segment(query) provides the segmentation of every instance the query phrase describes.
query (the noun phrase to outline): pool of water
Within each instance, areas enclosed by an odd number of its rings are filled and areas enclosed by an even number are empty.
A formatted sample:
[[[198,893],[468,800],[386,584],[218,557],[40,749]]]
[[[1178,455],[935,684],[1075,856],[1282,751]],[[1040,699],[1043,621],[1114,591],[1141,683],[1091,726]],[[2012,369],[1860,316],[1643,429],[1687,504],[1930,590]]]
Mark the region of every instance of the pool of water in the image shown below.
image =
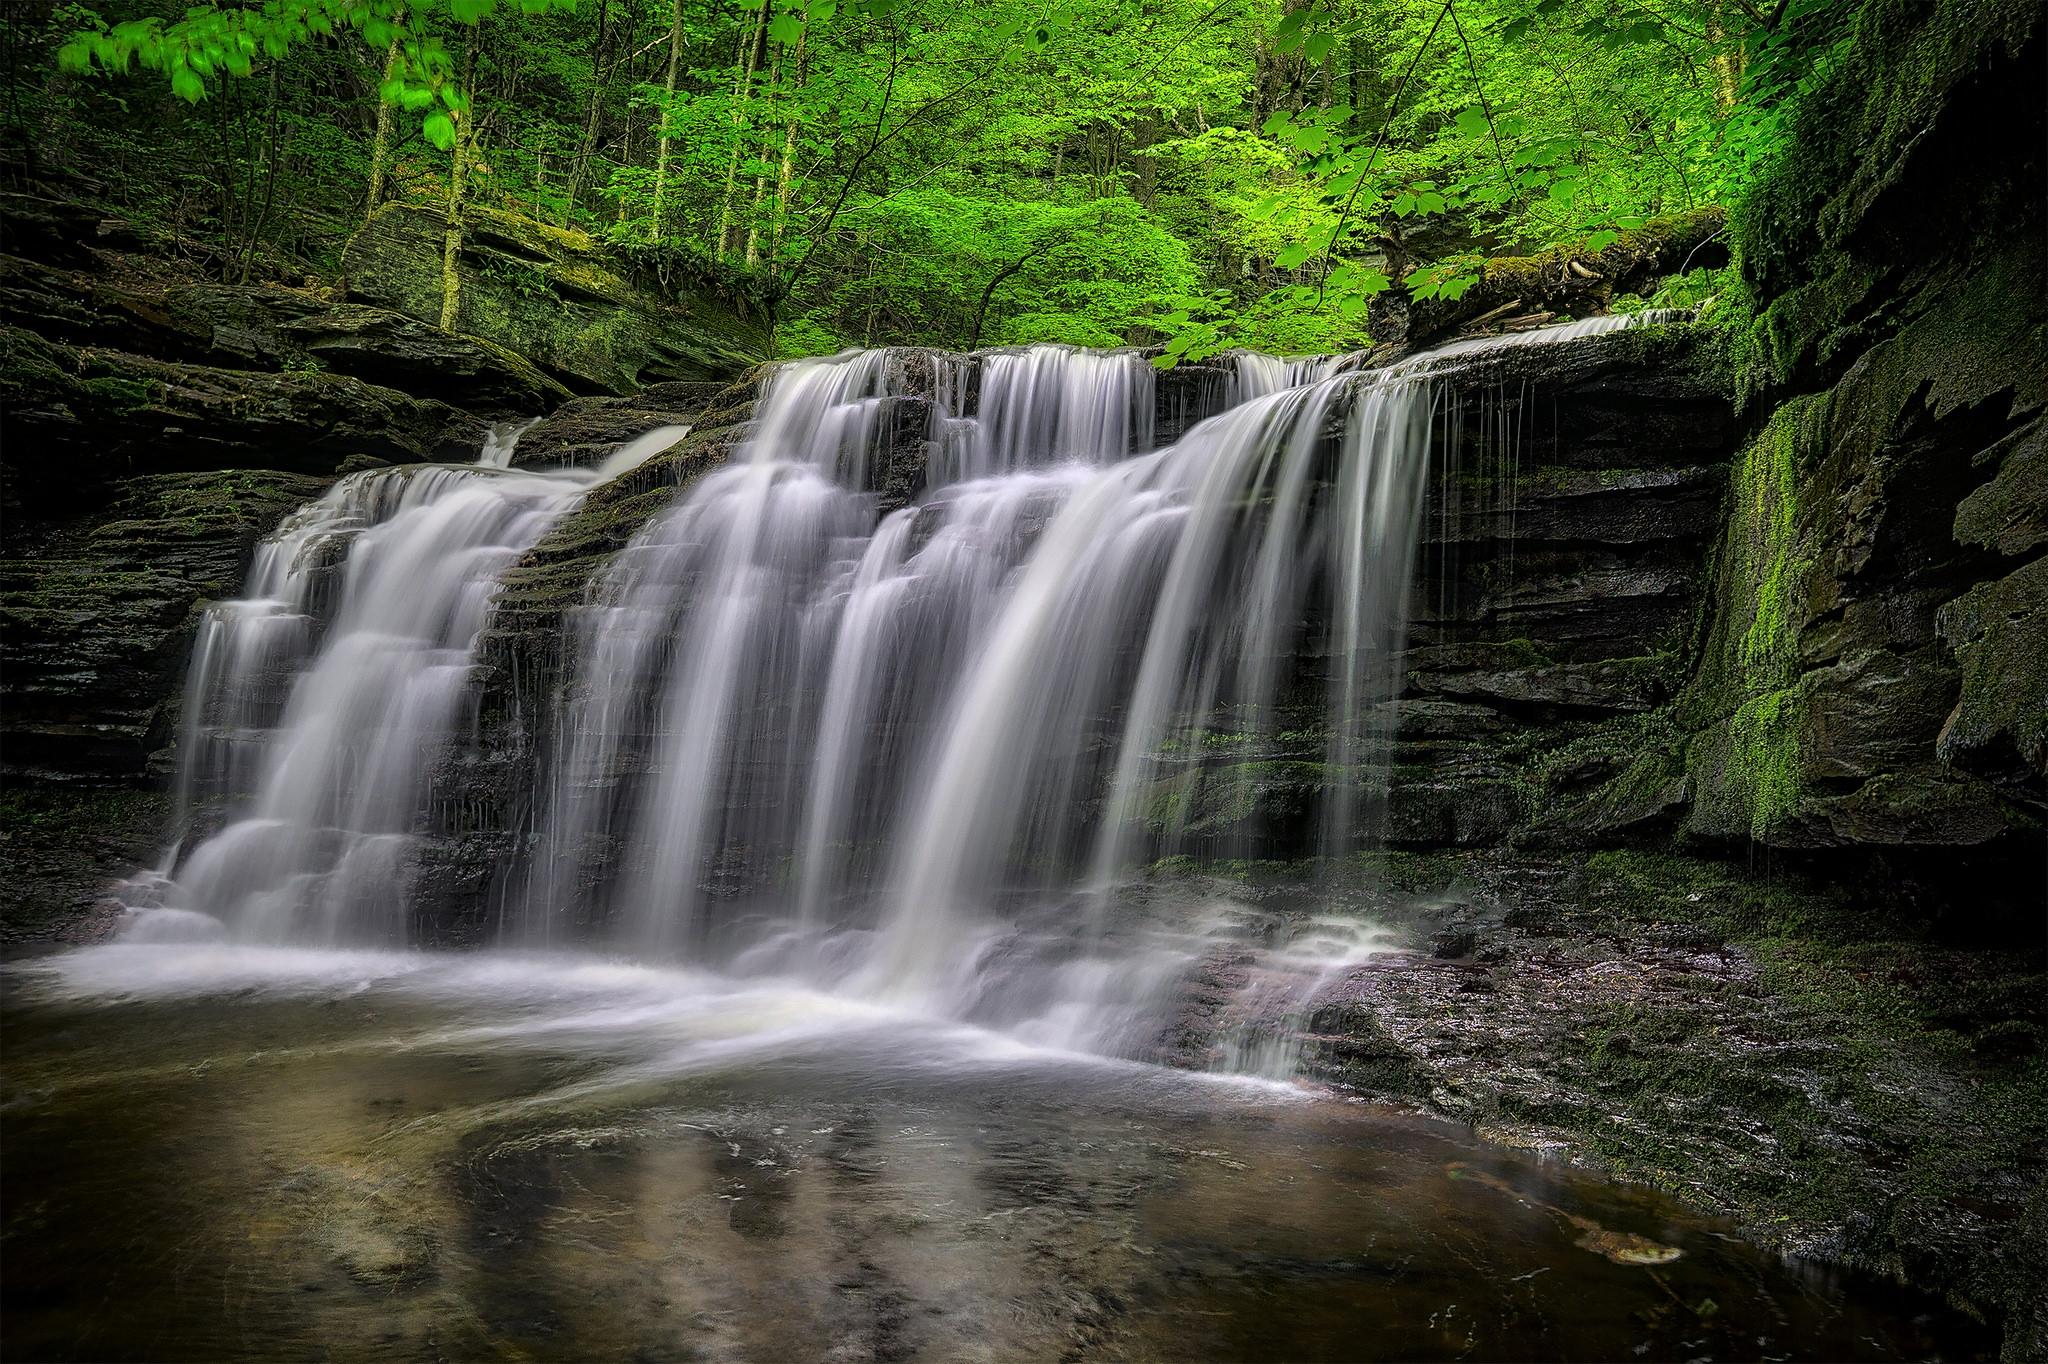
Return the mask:
[[[787,987],[581,958],[383,954],[129,945],[95,948],[7,968],[4,984],[4,1356],[9,1359],[1170,1360],[1968,1358],[1996,1348],[1982,1330],[1894,1286],[1777,1260],[1658,1197],[1485,1144],[1468,1131],[1297,1086],[1210,1076],[1031,1047],[1005,1036]]]

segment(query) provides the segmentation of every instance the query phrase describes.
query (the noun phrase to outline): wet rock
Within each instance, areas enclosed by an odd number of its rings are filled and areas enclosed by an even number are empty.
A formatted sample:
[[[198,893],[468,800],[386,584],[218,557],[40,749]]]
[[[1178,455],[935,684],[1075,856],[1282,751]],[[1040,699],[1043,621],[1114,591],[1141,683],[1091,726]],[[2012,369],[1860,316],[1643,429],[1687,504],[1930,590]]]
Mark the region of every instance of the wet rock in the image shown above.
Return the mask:
[[[1450,929],[1438,934],[1431,944],[1430,955],[1439,959],[1462,959],[1472,957],[1477,951],[1480,940],[1478,932],[1470,926]]]
[[[268,373],[171,362],[128,353],[70,346],[15,327],[0,326],[0,447],[4,447],[7,499],[17,516],[46,521],[87,511],[123,479],[179,471],[280,466],[289,473],[329,475],[349,456],[365,454],[402,461],[475,456],[483,423],[445,404],[323,371]]]
[[[702,404],[668,406],[650,394],[621,398],[585,397],[566,402],[522,433],[514,452],[514,467],[534,469],[566,466],[589,467],[601,464],[622,445],[660,428],[688,425],[698,417]]]
[[[1936,753],[1944,763],[1995,778],[2038,809],[2042,777],[2048,777],[2048,558],[2040,558],[2002,578],[1979,584],[1938,612],[1938,629],[1962,668],[1960,695],[1937,736]]]
[[[1987,1302],[2014,1302],[1999,1266],[2028,1258],[2027,1210],[2039,1199],[2039,1172],[1988,1132],[2032,1150],[2031,1120],[1993,1091],[2010,1084],[2032,1094],[2025,1048],[1958,1048],[1942,1035],[1959,991],[1972,996],[1971,1018],[2017,1014],[1998,1036],[2027,1037],[2040,1026],[2040,954],[1957,949],[1871,927],[1869,898],[1777,872],[1753,878],[1726,864],[1638,854],[1607,854],[1570,864],[1490,853],[1428,854],[1389,863],[1383,876],[1416,898],[1387,900],[1378,912],[1396,922],[1412,915],[1433,953],[1381,955],[1359,964],[1327,992],[1304,1026],[1304,1058],[1324,1078],[1477,1124],[1484,1135],[1640,1178],[1738,1218],[1747,1234],[1784,1249],[1911,1275],[1918,1284]],[[1459,916],[1440,922],[1431,889],[1458,886]],[[1651,1253],[1577,1228],[1596,1253]],[[1460,953],[1467,931],[1483,938],[1479,965]],[[2032,1319],[2013,1308],[2015,1330]]]
[[[1154,440],[1161,446],[1175,442],[1198,422],[1223,410],[1230,372],[1220,365],[1177,364],[1170,369],[1157,372],[1154,377],[1155,406],[1153,416]]]
[[[159,474],[128,479],[116,499],[98,512],[53,526],[24,527],[0,578],[0,657],[4,657],[4,767],[10,774],[70,781],[134,782],[165,769],[162,751],[169,742],[193,630],[205,602],[235,594],[255,545],[285,515],[324,490],[329,480],[290,472],[236,470],[216,473]]]
[[[102,941],[114,933],[126,914],[107,894],[107,879],[128,869],[150,865],[160,854],[171,803],[167,793],[156,789],[105,788],[27,780],[19,773],[9,773],[5,791],[0,791],[0,958],[45,949],[52,944],[76,945]]]

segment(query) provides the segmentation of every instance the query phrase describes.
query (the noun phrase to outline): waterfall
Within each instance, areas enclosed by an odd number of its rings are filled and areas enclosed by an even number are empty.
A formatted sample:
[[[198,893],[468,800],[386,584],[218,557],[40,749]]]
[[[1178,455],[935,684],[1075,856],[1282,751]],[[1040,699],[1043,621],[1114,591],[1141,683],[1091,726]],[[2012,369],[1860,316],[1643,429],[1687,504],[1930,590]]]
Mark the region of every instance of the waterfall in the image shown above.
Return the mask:
[[[1217,408],[1170,445],[1155,441],[1166,393],[1140,354],[1039,346],[956,356],[909,350],[860,351],[780,365],[767,380],[750,434],[732,462],[701,477],[616,554],[564,626],[567,677],[539,724],[540,766],[500,931],[510,943],[589,942],[742,974],[772,973],[1073,1048],[1154,1055],[1176,990],[1224,944],[1245,941],[1245,911],[1226,903],[1145,908],[1131,892],[1162,861],[1255,855],[1284,835],[1327,865],[1376,839],[1384,813],[1394,700],[1442,372],[1502,348],[1547,344],[1631,324],[1607,318],[1443,348],[1384,368],[1347,357],[1226,356],[1223,383],[1196,390]],[[434,768],[471,723],[471,658],[502,568],[536,542],[592,483],[648,459],[687,430],[665,426],[623,446],[596,473],[510,471],[510,432],[495,433],[478,466],[423,466],[354,475],[293,517],[260,550],[247,597],[209,612],[191,669],[179,791],[188,820],[226,801],[225,824],[175,859],[157,896],[172,929],[203,913],[241,937],[320,942],[404,937],[410,860],[431,805]],[[1369,927],[1325,912],[1288,931],[1216,1020],[1213,1053],[1229,1066],[1286,1072],[1273,1018],[1304,1008],[1325,974],[1385,945]],[[1278,780],[1303,793],[1284,830],[1258,826],[1261,790]]]
[[[183,704],[176,797],[178,827],[193,836],[217,819],[218,828],[174,850],[163,869],[137,887],[141,914],[131,936],[179,936],[225,929],[252,940],[310,942],[403,940],[407,933],[408,860],[427,808],[432,771],[468,715],[470,659],[503,567],[532,546],[591,480],[580,473],[525,474],[507,468],[521,427],[493,427],[476,465],[407,465],[352,474],[288,519],[258,547],[244,597],[210,606],[201,622]]]
[[[875,350],[783,365],[768,384],[752,436],[735,462],[703,479],[620,553],[575,621],[572,676],[556,713],[530,877],[518,918],[529,940],[560,941],[591,927],[620,947],[747,971],[792,972],[840,989],[1108,1050],[1137,1048],[1141,1005],[1207,947],[1182,925],[1119,954],[1102,945],[1130,935],[1114,909],[1118,887],[1159,858],[1247,852],[1245,830],[1216,831],[1208,812],[1250,808],[1266,762],[1209,762],[1209,751],[1269,753],[1318,778],[1313,850],[1327,860],[1373,840],[1385,808],[1386,750],[1440,371],[1478,352],[1584,336],[1628,321],[1602,319],[1438,351],[1375,370],[1346,357],[1231,357],[1224,407],[1167,448],[1153,448],[1154,372],[1138,355],[1042,346],[961,357]],[[891,403],[929,402],[921,500],[878,516]],[[1316,941],[1376,944],[1325,923]]]

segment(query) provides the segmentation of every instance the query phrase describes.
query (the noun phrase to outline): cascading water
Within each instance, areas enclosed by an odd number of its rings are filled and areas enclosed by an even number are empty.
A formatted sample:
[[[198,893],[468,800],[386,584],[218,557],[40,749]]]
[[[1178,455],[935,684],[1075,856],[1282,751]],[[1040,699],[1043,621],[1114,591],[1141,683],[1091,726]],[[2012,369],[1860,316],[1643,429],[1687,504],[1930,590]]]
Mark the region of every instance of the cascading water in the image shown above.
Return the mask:
[[[1163,857],[1251,852],[1262,835],[1243,818],[1274,769],[1314,774],[1311,851],[1327,861],[1373,839],[1384,802],[1390,715],[1441,370],[1488,348],[1549,342],[1628,324],[1618,317],[1452,347],[1378,370],[1346,358],[1229,357],[1220,410],[1171,445],[1154,449],[1155,371],[1139,354],[1038,347],[961,357],[875,350],[783,365],[772,377],[742,455],[700,481],[620,552],[569,625],[570,678],[545,726],[544,762],[505,936],[532,944],[593,938],[637,955],[687,959],[741,975],[769,973],[1084,1050],[1152,1056],[1176,992],[1221,948],[1242,951],[1247,915],[1232,905],[1132,907],[1132,876]],[[249,598],[210,615],[192,673],[182,789],[189,804],[216,793],[254,792],[176,866],[161,901],[257,938],[332,941],[403,933],[407,855],[429,800],[429,772],[470,714],[469,659],[502,566],[541,536],[593,478],[627,469],[682,434],[667,427],[621,449],[598,475],[512,473],[503,437],[477,466],[356,475],[287,523],[260,555]],[[1369,927],[1323,914],[1282,935],[1218,1013],[1212,1051],[1227,1066],[1285,1072],[1274,1020],[1305,1004],[1324,974],[1381,946]],[[876,462],[900,458],[906,402],[926,405],[915,478]],[[877,489],[909,486],[917,499],[882,515]]]
[[[1231,917],[1133,925],[1110,906],[1130,870],[1181,851],[1234,851],[1202,812],[1248,805],[1261,763],[1223,770],[1203,758],[1212,738],[1267,752],[1285,729],[1298,762],[1324,775],[1316,850],[1327,859],[1371,839],[1384,795],[1387,715],[1430,444],[1434,372],[1461,348],[1378,370],[1348,369],[1348,359],[1233,356],[1227,408],[1166,449],[1150,449],[1154,372],[1137,355],[1039,347],[962,358],[874,350],[784,366],[772,380],[746,452],[700,484],[621,553],[577,622],[574,677],[560,710],[522,919],[530,937],[557,942],[595,922],[626,950],[682,956],[745,972],[793,972],[831,987],[1099,1050],[1143,1053],[1152,1043],[1159,997],[1231,931]],[[873,489],[888,403],[921,389],[933,406],[923,501],[877,519]],[[1605,319],[1492,344],[1534,344],[1624,324]],[[1337,956],[1374,947],[1371,934],[1315,930]]]
[[[226,930],[251,940],[309,942],[404,940],[408,856],[425,813],[431,765],[452,743],[468,710],[471,654],[503,567],[533,544],[591,481],[586,473],[524,474],[507,469],[521,427],[494,427],[475,466],[411,465],[352,474],[290,518],[258,548],[245,598],[213,605],[202,622],[184,702],[177,797],[180,829],[197,835],[201,821],[220,823],[136,889],[143,908],[131,936],[182,936]]]

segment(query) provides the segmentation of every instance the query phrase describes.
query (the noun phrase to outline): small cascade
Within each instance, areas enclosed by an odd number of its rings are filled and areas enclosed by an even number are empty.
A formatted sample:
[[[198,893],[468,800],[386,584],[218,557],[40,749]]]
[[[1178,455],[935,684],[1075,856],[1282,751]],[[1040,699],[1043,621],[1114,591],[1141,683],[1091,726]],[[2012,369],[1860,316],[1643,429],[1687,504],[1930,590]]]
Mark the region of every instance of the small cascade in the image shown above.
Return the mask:
[[[488,431],[477,461],[478,466],[486,468],[510,469],[521,436],[541,419],[536,417],[520,421],[506,421],[493,424]]]
[[[1228,356],[1228,403],[1233,406],[1257,398],[1318,382],[1338,372],[1356,357],[1344,355],[1278,357],[1252,352],[1237,351]]]
[[[956,482],[1014,472],[1030,465],[1070,461],[1101,464],[1152,447],[1155,369],[1136,352],[1097,352],[1057,346],[1037,346],[982,354],[977,420],[971,458],[965,467],[948,471],[942,482]]]
[[[629,472],[670,448],[687,435],[691,428],[686,423],[660,426],[618,446],[598,467],[596,476],[597,482],[604,482]]]
[[[244,939],[303,942],[402,940],[406,933],[406,863],[427,806],[431,771],[468,715],[470,658],[503,568],[538,539],[589,482],[587,474],[535,475],[508,471],[516,429],[498,428],[473,466],[417,465],[353,473],[291,517],[258,548],[245,597],[212,606],[201,625],[185,698],[177,794],[183,842],[143,897],[133,937],[228,931]]]

